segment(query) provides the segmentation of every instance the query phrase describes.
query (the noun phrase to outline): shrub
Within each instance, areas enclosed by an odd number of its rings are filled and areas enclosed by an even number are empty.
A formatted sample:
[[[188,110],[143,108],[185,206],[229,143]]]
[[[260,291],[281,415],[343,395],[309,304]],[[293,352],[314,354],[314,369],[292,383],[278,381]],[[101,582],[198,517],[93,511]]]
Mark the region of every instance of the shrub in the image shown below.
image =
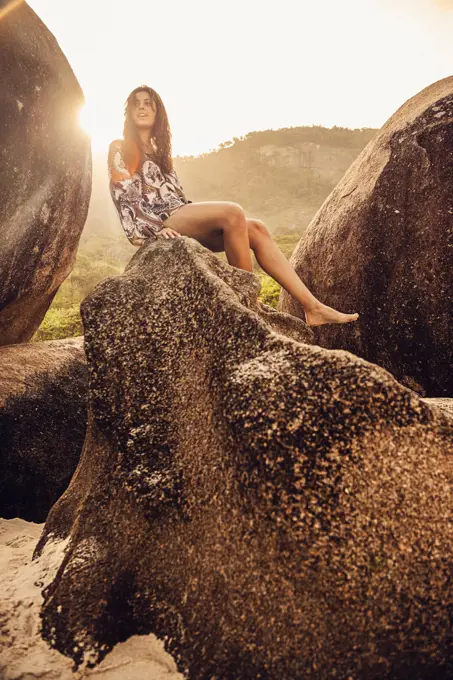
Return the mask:
[[[78,304],[65,308],[49,308],[49,309],[39,328],[33,337],[32,341],[35,342],[49,340],[60,339],[82,335],[83,331],[82,323]]]

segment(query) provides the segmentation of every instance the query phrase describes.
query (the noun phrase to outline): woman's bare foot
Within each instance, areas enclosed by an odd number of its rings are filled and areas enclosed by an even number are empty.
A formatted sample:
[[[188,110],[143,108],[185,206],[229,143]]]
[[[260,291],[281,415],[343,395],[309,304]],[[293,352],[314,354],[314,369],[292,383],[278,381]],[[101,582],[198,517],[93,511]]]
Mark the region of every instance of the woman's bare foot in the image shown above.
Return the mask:
[[[358,320],[359,313],[351,314],[342,313],[319,302],[319,305],[305,312],[306,322],[308,326],[317,326],[334,323],[348,323]]]

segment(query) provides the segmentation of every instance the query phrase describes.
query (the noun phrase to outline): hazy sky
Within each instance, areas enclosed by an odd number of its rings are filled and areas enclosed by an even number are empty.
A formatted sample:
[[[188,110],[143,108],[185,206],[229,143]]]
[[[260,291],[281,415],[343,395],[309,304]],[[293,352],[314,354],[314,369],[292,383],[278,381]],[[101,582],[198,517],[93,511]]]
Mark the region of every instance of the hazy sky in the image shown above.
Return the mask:
[[[106,147],[109,141],[121,136],[124,100],[135,86],[145,83],[157,89],[167,107],[173,134],[174,154],[199,153],[211,149],[219,143],[254,130],[316,124],[355,127],[379,127],[407,99],[431,83],[453,73],[453,0],[161,0],[76,0],[28,0],[30,4],[55,35],[81,83],[86,99],[85,123],[92,135],[94,149]]]

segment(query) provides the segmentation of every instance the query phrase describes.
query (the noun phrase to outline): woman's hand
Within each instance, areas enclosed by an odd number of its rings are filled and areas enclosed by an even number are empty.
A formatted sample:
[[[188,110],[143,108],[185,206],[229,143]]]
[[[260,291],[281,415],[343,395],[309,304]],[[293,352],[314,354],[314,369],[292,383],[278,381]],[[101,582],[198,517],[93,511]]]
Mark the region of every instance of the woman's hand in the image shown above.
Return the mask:
[[[164,238],[168,239],[170,238],[175,239],[173,238],[182,237],[180,233],[174,230],[169,227],[164,227],[156,234],[157,238]]]

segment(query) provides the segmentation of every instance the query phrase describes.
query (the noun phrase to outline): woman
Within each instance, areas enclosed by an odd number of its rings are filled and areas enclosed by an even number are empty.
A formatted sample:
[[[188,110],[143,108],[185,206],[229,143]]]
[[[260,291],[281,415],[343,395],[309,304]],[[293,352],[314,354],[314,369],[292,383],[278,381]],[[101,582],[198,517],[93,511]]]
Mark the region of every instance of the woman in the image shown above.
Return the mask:
[[[194,238],[213,252],[225,251],[229,265],[252,271],[251,249],[253,250],[260,267],[300,302],[304,309],[307,324],[311,326],[355,321],[359,314],[343,314],[323,304],[312,295],[273,240],[265,224],[261,220],[246,218],[242,208],[237,203],[212,201],[195,203],[187,200],[172,165],[171,150],[171,135],[166,111],[159,95],[150,87],[142,86],[135,89],[128,97],[125,110],[124,140],[112,142],[109,152],[109,172],[111,193],[127,236],[134,245],[140,246],[149,238],[177,238],[183,235]]]

